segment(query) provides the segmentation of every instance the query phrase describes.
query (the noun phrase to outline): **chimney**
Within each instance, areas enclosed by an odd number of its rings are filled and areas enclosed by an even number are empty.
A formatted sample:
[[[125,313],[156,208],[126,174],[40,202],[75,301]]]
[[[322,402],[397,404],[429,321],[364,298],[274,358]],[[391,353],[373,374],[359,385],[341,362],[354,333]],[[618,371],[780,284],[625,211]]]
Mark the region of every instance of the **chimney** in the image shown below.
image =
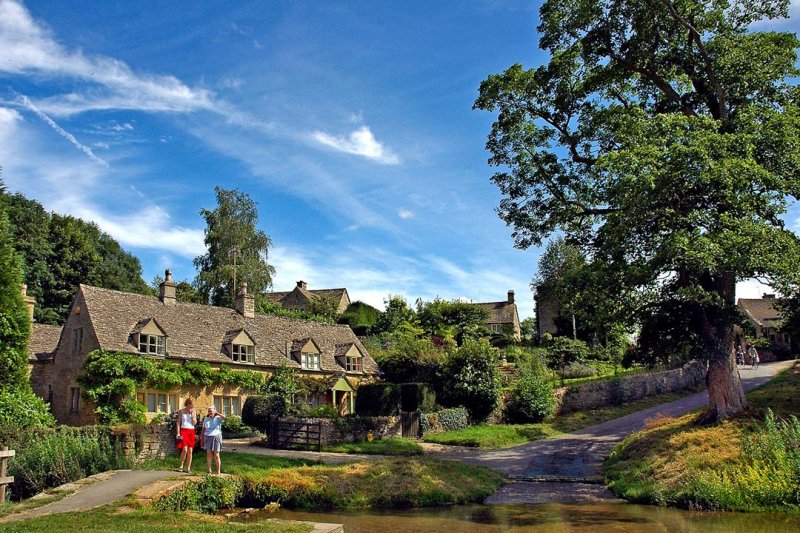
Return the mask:
[[[29,319],[33,323],[34,309],[36,301],[32,296],[27,295],[27,285],[23,283],[20,287],[22,298],[24,302],[28,309]]]
[[[301,280],[296,282],[297,287],[303,290],[307,290],[307,284],[306,282]]]
[[[247,283],[242,281],[240,291],[236,298],[235,308],[237,312],[246,318],[254,318],[255,313],[254,296],[247,293]]]
[[[171,270],[167,269],[165,271],[165,280],[160,285],[160,291],[159,298],[164,305],[172,305],[176,303],[176,284],[172,280],[172,274]]]
[[[507,301],[510,305],[511,304],[515,302],[515,295],[514,290],[509,290],[507,294]]]
[[[775,299],[775,294],[773,293],[763,293],[763,299]]]

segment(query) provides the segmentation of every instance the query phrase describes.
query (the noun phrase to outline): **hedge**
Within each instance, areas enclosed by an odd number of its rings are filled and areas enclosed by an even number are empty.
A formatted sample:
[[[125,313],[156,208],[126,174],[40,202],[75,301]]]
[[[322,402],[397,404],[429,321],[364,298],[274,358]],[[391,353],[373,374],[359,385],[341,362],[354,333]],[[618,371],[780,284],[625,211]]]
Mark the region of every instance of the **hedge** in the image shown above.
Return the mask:
[[[434,390],[429,384],[423,383],[408,383],[400,385],[401,393],[401,411],[413,411],[420,410],[424,412],[430,412],[434,410],[436,405],[436,396]]]
[[[366,384],[362,385],[358,388],[356,396],[355,409],[356,414],[367,416],[393,416],[399,414],[401,399],[401,386],[396,383],[385,383]]]
[[[420,429],[422,435],[466,428],[470,425],[470,419],[468,410],[463,407],[444,409],[434,413],[423,413],[420,418]]]

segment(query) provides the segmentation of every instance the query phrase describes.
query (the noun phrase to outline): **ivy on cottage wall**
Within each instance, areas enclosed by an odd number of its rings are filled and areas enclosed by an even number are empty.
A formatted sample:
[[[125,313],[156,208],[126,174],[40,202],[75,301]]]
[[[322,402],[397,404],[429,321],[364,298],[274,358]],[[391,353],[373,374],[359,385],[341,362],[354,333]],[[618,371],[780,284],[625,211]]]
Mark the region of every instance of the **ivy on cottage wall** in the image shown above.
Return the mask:
[[[224,364],[217,370],[205,362],[193,361],[175,362],[131,353],[97,350],[88,355],[84,367],[85,374],[78,379],[83,389],[83,396],[96,406],[95,411],[101,424],[145,423],[145,406],[135,400],[136,388],[147,388],[166,391],[193,386],[238,386],[242,389],[255,392],[264,386],[265,376],[257,372],[245,370],[234,370]]]

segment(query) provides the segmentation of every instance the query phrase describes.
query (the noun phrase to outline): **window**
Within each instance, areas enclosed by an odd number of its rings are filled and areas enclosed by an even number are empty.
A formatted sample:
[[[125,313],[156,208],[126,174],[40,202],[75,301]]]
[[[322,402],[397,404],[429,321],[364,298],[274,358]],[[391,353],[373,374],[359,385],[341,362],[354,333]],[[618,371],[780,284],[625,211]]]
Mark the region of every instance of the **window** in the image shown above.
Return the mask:
[[[231,355],[232,362],[249,363],[253,363],[254,351],[254,346],[248,345],[232,344]]]
[[[318,408],[327,404],[326,394],[315,394],[307,393],[305,394],[299,394],[295,396],[295,402],[303,406],[308,409],[314,409]]]
[[[73,349],[72,351],[74,355],[78,353],[82,350],[83,336],[83,327],[73,328]]]
[[[74,387],[70,387],[70,412],[74,413],[79,411],[80,392],[80,388]]]
[[[490,324],[491,332],[495,334],[498,334],[502,333],[502,325],[500,324]]]
[[[142,391],[137,393],[137,401],[141,404],[145,406],[148,413],[161,413],[170,414],[179,410],[178,396],[175,394],[171,394],[155,392]]]
[[[165,355],[165,351],[166,337],[146,334],[139,334],[139,352],[142,353],[160,355]]]
[[[362,357],[347,357],[346,364],[346,370],[350,372],[362,372]]]
[[[234,415],[240,415],[240,399],[236,396],[214,396],[214,405],[217,411],[221,413],[225,416]]]
[[[303,369],[320,370],[320,353],[315,353],[301,352],[301,366]]]
[[[52,384],[48,384],[47,387],[47,398],[46,402],[49,404],[52,404],[53,398],[53,388]]]

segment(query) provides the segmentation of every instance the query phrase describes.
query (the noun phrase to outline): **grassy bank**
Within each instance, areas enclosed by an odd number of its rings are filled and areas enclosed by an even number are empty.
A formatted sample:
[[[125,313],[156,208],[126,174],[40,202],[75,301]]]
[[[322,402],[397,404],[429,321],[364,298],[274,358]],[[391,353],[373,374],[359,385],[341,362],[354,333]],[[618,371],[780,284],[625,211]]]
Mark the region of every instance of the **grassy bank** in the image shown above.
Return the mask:
[[[226,452],[222,451],[220,455],[222,466],[222,472],[238,476],[261,473],[268,470],[282,469],[308,465],[316,463],[309,461],[290,459],[279,457],[242,453]],[[176,470],[179,465],[179,455],[171,454],[165,458],[148,461],[137,466],[137,469],[146,470]],[[201,474],[207,472],[206,453],[193,456],[192,469],[194,473]]]
[[[711,425],[703,425],[701,414],[696,412],[675,418],[661,418],[651,421],[644,430],[628,437],[614,451],[606,462],[605,472],[609,485],[619,496],[634,502],[693,508],[745,511],[781,511],[800,512],[800,424],[792,423],[791,416],[800,416],[800,366],[795,365],[765,385],[749,393],[750,410],[731,420]],[[771,422],[768,408],[775,412],[775,423]]]
[[[500,475],[488,469],[453,461],[445,461],[426,458],[393,458],[342,465],[319,465],[255,471],[238,476],[224,478],[208,477],[196,484],[186,487],[157,502],[158,509],[171,512],[189,510],[206,512],[230,506],[261,507],[274,501],[284,507],[316,510],[406,508],[472,503],[479,502],[496,490],[502,481]]]
[[[413,440],[401,438],[388,438],[370,441],[362,441],[330,445],[323,448],[323,451],[330,452],[356,454],[383,455],[400,456],[411,456],[422,455],[423,451],[421,447]]]
[[[553,436],[574,431],[623,416],[651,407],[676,400],[694,392],[695,391],[681,391],[651,397],[617,406],[610,406],[570,413],[556,417],[550,421],[534,424],[504,424],[471,426],[463,429],[436,434],[425,435],[423,440],[434,443],[491,449],[510,447]]]
[[[276,533],[305,533],[312,530],[311,526],[301,525],[292,525],[262,521],[248,524],[235,522],[220,516],[212,516],[193,513],[162,512],[149,509],[118,508],[117,503],[88,511],[64,513],[33,518],[18,522],[0,523],[0,528],[5,533],[39,532],[48,533],[55,531],[92,531],[99,532],[112,531],[116,533],[166,533],[196,531],[207,533],[221,533],[229,531]]]

